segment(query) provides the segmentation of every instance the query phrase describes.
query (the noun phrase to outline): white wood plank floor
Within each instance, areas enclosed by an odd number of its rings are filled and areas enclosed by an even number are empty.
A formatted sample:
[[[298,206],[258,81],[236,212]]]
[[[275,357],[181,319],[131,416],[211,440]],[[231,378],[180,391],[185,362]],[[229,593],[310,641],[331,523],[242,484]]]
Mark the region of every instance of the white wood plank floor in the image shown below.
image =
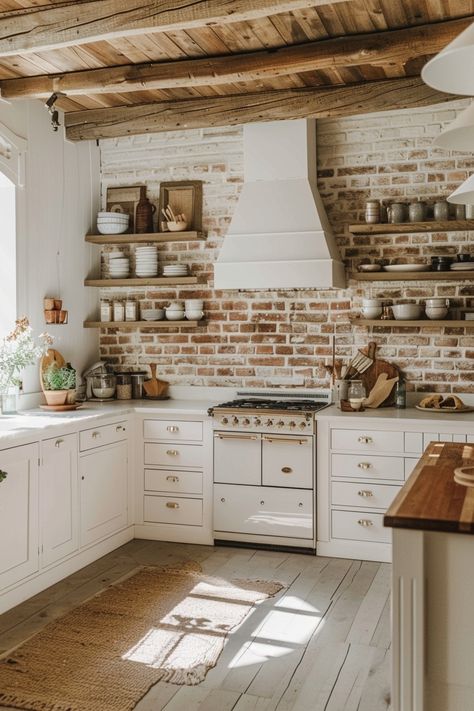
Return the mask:
[[[277,596],[260,604],[230,636],[216,666],[199,686],[178,686],[162,682],[154,686],[136,707],[136,711],[388,711],[390,707],[390,638],[389,609],[390,565],[384,564],[223,547],[219,548],[134,540],[18,606],[0,617],[0,654],[4,654],[42,629],[46,624],[143,564],[158,565],[190,559],[199,562],[205,572],[231,578],[256,578],[280,581],[286,586]]]

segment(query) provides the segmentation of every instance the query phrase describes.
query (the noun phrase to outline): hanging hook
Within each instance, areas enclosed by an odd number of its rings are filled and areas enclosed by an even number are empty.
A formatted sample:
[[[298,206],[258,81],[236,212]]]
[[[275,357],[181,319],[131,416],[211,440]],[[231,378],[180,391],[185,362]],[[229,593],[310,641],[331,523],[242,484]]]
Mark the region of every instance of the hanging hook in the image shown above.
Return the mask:
[[[66,95],[62,92],[54,92],[45,103],[45,106],[48,110],[51,115],[51,124],[54,132],[56,132],[60,126],[59,117],[59,112],[55,107],[56,101],[62,96]]]

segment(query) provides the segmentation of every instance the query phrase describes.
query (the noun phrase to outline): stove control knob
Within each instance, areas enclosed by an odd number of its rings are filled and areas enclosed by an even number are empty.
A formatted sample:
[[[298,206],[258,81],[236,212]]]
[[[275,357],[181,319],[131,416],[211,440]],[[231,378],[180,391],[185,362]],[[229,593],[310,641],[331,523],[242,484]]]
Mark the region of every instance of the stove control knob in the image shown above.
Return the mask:
[[[269,427],[273,425],[273,421],[270,419],[268,419],[265,424],[265,426]]]
[[[246,426],[249,425],[250,425],[250,420],[248,418],[244,418],[242,422],[242,424]]]
[[[223,425],[227,425],[228,423],[228,419],[227,417],[223,417],[221,421],[221,422]]]
[[[283,427],[285,424],[286,423],[282,420],[280,420],[276,423],[277,425],[277,427]]]
[[[300,425],[300,429],[304,429],[306,428],[306,424],[305,422],[301,422]]]
[[[261,424],[261,419],[259,418],[255,418],[254,423],[256,426],[260,426]]]
[[[289,423],[289,427],[292,428],[296,427],[296,423],[294,421],[290,421]]]
[[[232,420],[232,423],[235,425],[237,425],[239,422],[238,418],[234,416]]]

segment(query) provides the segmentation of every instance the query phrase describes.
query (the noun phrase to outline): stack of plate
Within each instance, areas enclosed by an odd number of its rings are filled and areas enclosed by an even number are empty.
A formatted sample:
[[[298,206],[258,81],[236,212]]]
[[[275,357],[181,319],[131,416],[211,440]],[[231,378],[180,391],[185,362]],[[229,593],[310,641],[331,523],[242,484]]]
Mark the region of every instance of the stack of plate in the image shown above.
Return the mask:
[[[130,268],[130,261],[128,257],[125,257],[120,253],[115,256],[110,255],[109,261],[109,265],[108,270],[110,278],[126,278],[129,276]]]
[[[176,264],[172,265],[168,265],[164,266],[163,271],[163,275],[166,277],[183,277],[188,275],[189,268],[187,264]]]
[[[158,273],[158,254],[156,245],[154,246],[145,246],[137,247],[135,252],[136,262],[136,273],[137,277],[156,277]]]
[[[454,471],[454,479],[456,483],[463,485],[467,487],[474,487],[474,466],[466,466],[464,467],[456,468]]]
[[[474,270],[474,262],[466,261],[465,262],[461,262],[453,263],[450,265],[450,269],[454,271],[470,271]]]

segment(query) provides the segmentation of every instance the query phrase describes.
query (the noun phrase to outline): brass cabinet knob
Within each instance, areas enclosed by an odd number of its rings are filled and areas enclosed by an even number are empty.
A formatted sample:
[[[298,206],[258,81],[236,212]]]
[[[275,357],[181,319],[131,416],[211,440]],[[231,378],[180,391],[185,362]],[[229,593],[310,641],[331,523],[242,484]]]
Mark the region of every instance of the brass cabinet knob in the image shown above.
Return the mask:
[[[166,505],[167,508],[174,509],[179,509],[179,504],[175,502],[167,502]]]
[[[370,444],[368,443],[373,443],[373,438],[369,436],[361,436],[358,438],[358,442],[361,443]]]
[[[365,519],[359,519],[358,522],[358,524],[362,526],[367,528],[373,526],[373,522],[371,520]]]
[[[369,490],[359,490],[358,493],[359,496],[366,498],[373,497],[373,492]]]

